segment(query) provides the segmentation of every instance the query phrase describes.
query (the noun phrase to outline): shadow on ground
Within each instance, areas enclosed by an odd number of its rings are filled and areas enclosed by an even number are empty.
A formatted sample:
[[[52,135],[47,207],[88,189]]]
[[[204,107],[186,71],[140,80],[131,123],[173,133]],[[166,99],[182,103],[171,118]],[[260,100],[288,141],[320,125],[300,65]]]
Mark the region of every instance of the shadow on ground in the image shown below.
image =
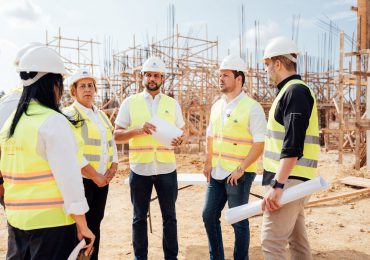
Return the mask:
[[[370,260],[370,255],[358,251],[352,250],[335,250],[331,251],[313,251],[313,259],[316,260]],[[205,260],[209,259],[209,254],[208,247],[204,246],[187,246],[185,254],[185,260]],[[261,247],[253,247],[249,249],[249,256],[250,260],[263,260],[262,252],[261,251]],[[233,249],[228,246],[225,250],[225,260],[233,260]]]

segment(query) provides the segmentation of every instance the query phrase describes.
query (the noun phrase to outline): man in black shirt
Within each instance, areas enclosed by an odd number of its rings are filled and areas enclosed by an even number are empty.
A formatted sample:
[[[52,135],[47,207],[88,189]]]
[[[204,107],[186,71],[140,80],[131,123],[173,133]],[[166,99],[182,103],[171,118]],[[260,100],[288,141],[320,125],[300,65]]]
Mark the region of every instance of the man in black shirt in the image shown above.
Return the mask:
[[[314,178],[316,170],[319,151],[318,122],[316,102],[314,93],[301,79],[296,70],[297,56],[299,52],[295,43],[285,37],[279,37],[272,40],[265,50],[264,60],[270,84],[278,88],[278,93],[271,107],[268,120],[263,163],[264,167],[263,184],[268,187],[262,205],[264,212],[261,235],[262,241],[262,248],[265,259],[286,259],[286,245],[290,244],[291,259],[312,259],[311,252],[305,228],[304,206],[310,197],[303,198],[281,206],[280,201],[284,189]]]

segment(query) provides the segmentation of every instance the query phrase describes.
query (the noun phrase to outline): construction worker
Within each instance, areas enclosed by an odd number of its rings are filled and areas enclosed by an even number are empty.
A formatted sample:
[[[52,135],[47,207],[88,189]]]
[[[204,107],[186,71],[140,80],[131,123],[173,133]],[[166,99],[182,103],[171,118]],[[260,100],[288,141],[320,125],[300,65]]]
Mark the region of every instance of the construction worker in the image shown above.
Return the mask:
[[[129,97],[121,105],[116,121],[114,135],[117,142],[129,141],[130,175],[129,179],[131,200],[133,207],[133,244],[135,260],[147,259],[148,251],[147,218],[153,185],[156,190],[162,215],[163,227],[163,241],[164,259],[177,259],[178,251],[177,224],[175,205],[178,193],[177,177],[174,147],[164,147],[151,136],[152,132],[156,131],[156,126],[150,123],[151,118],[156,115],[179,128],[183,128],[185,124],[182,115],[181,108],[176,100],[160,92],[160,87],[164,84],[165,64],[158,57],[151,57],[145,61],[142,67],[144,91]],[[179,146],[183,141],[183,136],[172,139],[172,146]]]
[[[10,90],[7,94],[0,98],[0,130],[8,118],[15,110],[20,99],[23,88],[21,85]],[[17,52],[14,64],[17,68],[19,64],[20,59],[26,51],[33,47],[42,46],[42,44],[37,42],[33,42],[24,46]],[[0,204],[4,206],[3,196],[4,196],[3,180],[0,171]]]
[[[208,184],[205,204],[202,215],[208,239],[210,259],[224,259],[224,254],[220,221],[221,212],[227,201],[230,208],[248,203],[250,189],[256,174],[257,166],[256,161],[263,152],[264,144],[264,136],[266,128],[266,120],[264,112],[260,104],[251,98],[242,90],[245,80],[246,65],[242,59],[237,56],[230,55],[223,60],[219,69],[219,86],[223,96],[212,106],[209,125],[207,129],[207,147],[204,171]],[[248,259],[248,252],[250,236],[248,219],[232,224],[235,234],[234,259]]]
[[[4,179],[5,199],[5,208],[8,224],[8,244],[7,259],[67,259],[79,239],[86,238],[91,241],[86,248],[85,255],[90,253],[95,237],[88,227],[84,215],[89,209],[84,193],[78,158],[78,149],[75,137],[71,128],[77,121],[69,120],[60,111],[58,107],[63,91],[63,77],[66,73],[63,62],[58,54],[52,49],[45,47],[36,47],[28,50],[21,58],[18,69],[24,88],[18,105],[14,114],[8,118],[0,132],[0,142],[1,156],[0,169]]]
[[[93,253],[90,259],[98,259],[100,236],[100,225],[104,215],[105,208],[109,187],[109,183],[116,173],[118,164],[117,149],[112,135],[113,127],[109,119],[104,112],[97,108],[94,104],[94,98],[97,92],[96,80],[89,70],[82,68],[75,73],[67,80],[69,85],[71,95],[75,100],[71,106],[66,108],[65,113],[77,119],[83,120],[82,126],[75,129],[84,141],[83,150],[84,161],[82,171],[86,198],[90,209],[86,214],[86,218],[88,226],[96,236]]]
[[[297,73],[297,56],[299,52],[296,44],[286,37],[278,37],[271,40],[265,49],[264,56],[265,69],[268,75],[270,84],[277,88],[278,92],[269,112],[263,160],[264,173],[263,178],[263,185],[267,185],[267,191],[264,197],[262,205],[264,212],[261,236],[262,242],[262,248],[265,259],[287,259],[286,250],[288,242],[290,246],[291,258],[303,260],[312,259],[311,252],[305,228],[304,205],[308,200],[308,196],[281,206],[280,201],[283,190],[290,187],[311,179],[315,177],[319,153],[319,138],[317,109],[315,95],[310,87],[305,84]]]

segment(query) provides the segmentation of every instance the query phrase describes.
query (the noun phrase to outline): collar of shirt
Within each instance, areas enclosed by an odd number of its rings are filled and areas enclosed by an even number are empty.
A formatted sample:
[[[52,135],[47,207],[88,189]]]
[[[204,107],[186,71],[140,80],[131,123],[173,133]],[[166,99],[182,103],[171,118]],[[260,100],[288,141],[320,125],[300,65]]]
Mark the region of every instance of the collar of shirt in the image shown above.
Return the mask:
[[[159,100],[162,94],[162,93],[159,92],[154,98],[145,90],[142,92],[142,96],[143,95],[145,99],[153,101],[157,99]]]
[[[222,117],[222,126],[223,126],[225,121],[230,115],[237,105],[242,98],[246,95],[244,91],[241,91],[241,93],[231,101],[228,104],[225,96],[223,96],[223,100]]]
[[[98,111],[98,109],[93,103],[92,108],[88,108],[81,104],[76,100],[74,103],[74,105],[76,105],[86,113],[88,114],[91,113],[95,113],[95,115]]]
[[[282,81],[277,85],[278,91],[280,91],[285,85],[287,83],[291,80],[301,80],[301,76],[297,74],[296,74],[294,75],[293,75],[287,78]]]
[[[246,95],[244,91],[241,91],[241,93],[231,101],[228,104],[225,96],[223,96],[224,105],[223,108],[223,111],[226,111],[228,113],[232,111],[236,106],[241,99]]]

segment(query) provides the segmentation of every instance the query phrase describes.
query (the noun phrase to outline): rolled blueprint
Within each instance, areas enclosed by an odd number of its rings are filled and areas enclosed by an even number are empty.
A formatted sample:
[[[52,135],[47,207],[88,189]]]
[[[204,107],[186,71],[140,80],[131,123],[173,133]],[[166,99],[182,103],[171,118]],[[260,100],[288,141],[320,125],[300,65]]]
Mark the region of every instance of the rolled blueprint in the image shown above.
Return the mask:
[[[304,182],[289,188],[283,191],[280,203],[281,205],[300,199],[313,193],[319,191],[328,187],[328,183],[321,177],[317,177],[317,178]],[[227,210],[225,214],[225,218],[228,224],[232,224],[236,223],[240,221],[251,217],[258,214],[262,213],[262,200],[261,200],[235,207]]]

